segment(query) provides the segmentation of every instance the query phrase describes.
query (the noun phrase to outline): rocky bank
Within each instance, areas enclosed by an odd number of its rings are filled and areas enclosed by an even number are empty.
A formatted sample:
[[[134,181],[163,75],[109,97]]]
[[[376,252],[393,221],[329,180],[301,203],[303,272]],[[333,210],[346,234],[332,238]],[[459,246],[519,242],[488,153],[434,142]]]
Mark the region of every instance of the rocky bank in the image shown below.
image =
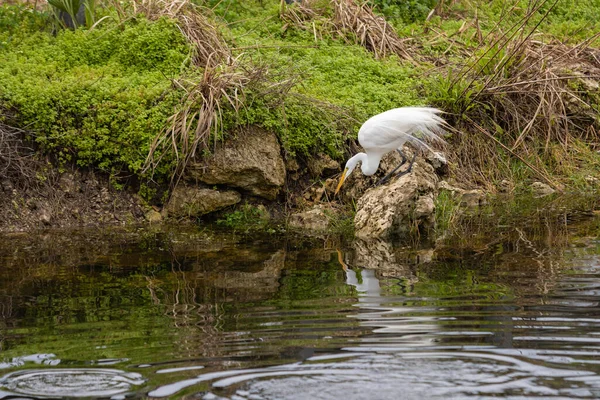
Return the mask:
[[[354,224],[356,236],[362,239],[389,239],[413,235],[426,236],[435,225],[435,201],[440,188],[455,190],[442,179],[449,169],[442,154],[418,155],[411,172],[380,186],[373,185],[401,161],[396,153],[389,153],[383,160],[376,176],[366,178],[358,170],[351,175],[336,198],[333,193],[341,170],[340,163],[321,153],[308,160],[286,158],[276,134],[257,127],[250,127],[231,134],[229,139],[219,144],[211,155],[195,161],[188,166],[181,181],[172,192],[164,204],[149,204],[136,194],[112,188],[108,180],[92,172],[72,171],[60,173],[55,171],[45,185],[21,191],[5,178],[0,196],[4,206],[0,215],[0,230],[6,232],[39,228],[98,225],[155,223],[167,221],[194,221],[221,212],[229,212],[239,205],[249,204],[262,207],[280,219],[285,218],[288,228],[314,232],[327,232],[341,210],[347,213],[352,203],[356,205]],[[407,155],[412,158],[411,149],[405,148]]]

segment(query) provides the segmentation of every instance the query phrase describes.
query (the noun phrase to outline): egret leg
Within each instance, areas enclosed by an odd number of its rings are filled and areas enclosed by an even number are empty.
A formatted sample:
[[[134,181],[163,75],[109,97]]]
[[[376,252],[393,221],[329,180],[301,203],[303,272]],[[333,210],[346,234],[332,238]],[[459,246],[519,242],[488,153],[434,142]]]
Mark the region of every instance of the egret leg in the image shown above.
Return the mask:
[[[399,172],[394,176],[399,177],[409,173],[412,172],[412,168],[415,161],[417,155],[417,151],[415,151],[415,152],[410,163],[408,168],[405,171]]]
[[[405,164],[407,160],[405,156],[402,152],[401,150],[397,149],[397,151],[400,155],[402,158],[402,162],[389,173],[386,175],[373,186],[378,186],[384,183],[392,177],[396,172],[399,168]],[[414,162],[414,157],[411,163],[410,169],[412,166],[412,162]]]

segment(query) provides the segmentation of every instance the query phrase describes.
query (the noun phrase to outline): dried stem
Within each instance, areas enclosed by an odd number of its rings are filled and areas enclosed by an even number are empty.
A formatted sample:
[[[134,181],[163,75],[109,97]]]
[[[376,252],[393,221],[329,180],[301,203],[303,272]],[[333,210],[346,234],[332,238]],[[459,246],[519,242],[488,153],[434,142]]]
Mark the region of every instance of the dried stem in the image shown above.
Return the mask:
[[[381,16],[375,14],[370,6],[365,2],[360,3],[354,0],[332,0],[324,7],[323,2],[314,0],[306,0],[289,6],[282,5],[282,10],[279,17],[285,22],[284,29],[292,26],[313,32],[316,40],[318,36],[315,21],[319,21],[319,29],[320,35],[327,35],[340,38],[348,42],[359,44],[373,53],[376,58],[382,58],[394,54],[404,59],[416,63],[406,44],[407,39],[401,39],[391,25]]]
[[[206,15],[211,15],[211,10],[195,5],[189,0],[142,0],[134,3],[135,12],[143,14],[149,19],[154,20],[166,16],[177,21],[180,29],[194,49],[193,62],[196,66],[202,67],[206,66],[215,67],[220,64],[229,62],[231,58],[229,49],[225,41],[220,34],[216,26]]]

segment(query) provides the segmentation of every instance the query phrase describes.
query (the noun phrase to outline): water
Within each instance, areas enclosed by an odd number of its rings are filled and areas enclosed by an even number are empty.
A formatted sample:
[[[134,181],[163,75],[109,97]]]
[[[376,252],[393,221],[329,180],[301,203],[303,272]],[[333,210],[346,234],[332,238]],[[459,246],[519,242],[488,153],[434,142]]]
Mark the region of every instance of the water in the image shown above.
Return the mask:
[[[409,246],[396,243],[348,241],[330,237],[250,236],[180,227],[107,232],[81,231],[49,232],[38,235],[12,235],[1,238],[0,253],[0,398],[93,398],[366,399],[600,398],[600,221],[596,216],[552,209],[507,222],[491,215],[474,217],[472,225],[434,243]]]

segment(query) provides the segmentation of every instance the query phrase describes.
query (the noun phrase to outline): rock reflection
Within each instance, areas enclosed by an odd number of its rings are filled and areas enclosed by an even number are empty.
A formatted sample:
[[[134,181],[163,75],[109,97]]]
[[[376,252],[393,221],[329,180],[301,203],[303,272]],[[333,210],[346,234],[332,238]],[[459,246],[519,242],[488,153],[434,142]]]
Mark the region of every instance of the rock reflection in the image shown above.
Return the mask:
[[[354,351],[366,347],[373,349],[395,348],[399,349],[414,346],[440,346],[444,344],[473,343],[477,337],[477,343],[511,349],[515,340],[514,313],[529,309],[544,308],[557,302],[541,298],[555,289],[561,272],[566,268],[564,254],[568,249],[564,225],[557,224],[555,230],[551,225],[546,226],[545,236],[524,227],[514,227],[505,234],[489,238],[488,245],[480,247],[475,253],[467,251],[465,247],[455,252],[445,244],[454,240],[438,241],[434,247],[414,249],[402,244],[377,240],[354,240],[351,252],[346,253],[344,262],[353,267],[346,270],[346,282],[357,289],[359,313],[353,316],[364,326],[373,328],[373,332],[362,337],[360,346],[347,348]]]
[[[173,321],[173,326],[179,330],[179,338],[176,345],[180,354],[187,358],[208,357],[218,357],[230,352],[226,348],[230,345],[239,341],[235,336],[224,333],[231,319],[226,305],[235,301],[242,302],[251,302],[269,299],[278,289],[281,272],[285,265],[286,252],[281,250],[266,254],[263,249],[258,249],[254,252],[247,248],[240,248],[226,248],[227,252],[215,254],[211,252],[208,256],[195,258],[193,262],[186,261],[186,271],[180,270],[181,264],[173,263],[172,272],[161,281],[154,280],[146,275],[148,283],[147,287],[155,305],[163,307],[165,315]],[[220,260],[220,265],[216,265],[212,262],[215,258]]]
[[[416,249],[380,239],[365,240],[357,238],[352,242],[352,251],[348,253],[348,264],[358,266],[368,269],[377,271],[377,276],[382,277],[401,277],[412,284],[419,280],[416,273],[419,265],[431,262],[435,253],[435,248],[422,248]]]
[[[44,349],[87,364],[97,360],[110,359],[113,354],[128,355],[115,360],[136,359],[140,364],[171,361],[157,354],[171,354],[172,361],[202,358],[215,359],[227,356],[229,365],[233,367],[240,364],[233,357],[244,357],[252,352],[253,342],[259,340],[249,335],[240,335],[235,328],[246,316],[235,309],[240,305],[267,301],[277,294],[288,251],[281,244],[258,240],[249,242],[233,236],[182,230],[178,232],[154,232],[110,234],[100,239],[97,232],[57,232],[53,241],[45,235],[17,236],[0,243],[0,319],[1,327],[11,332],[3,337],[2,349],[16,349],[29,343],[29,332],[43,336],[54,344]],[[84,324],[83,338],[69,333],[78,332]],[[19,326],[23,333],[13,333],[13,326]],[[6,367],[18,366],[9,359]]]
[[[345,266],[346,283],[356,289],[358,296],[357,306],[362,312],[349,314],[349,317],[358,319],[361,325],[372,328],[372,333],[362,336],[359,340],[363,344],[359,347],[385,346],[430,346],[435,340],[430,333],[438,330],[435,317],[421,316],[416,317],[409,314],[414,313],[414,307],[395,306],[393,298],[382,295],[382,288],[374,270],[366,269],[359,269],[355,271]],[[391,269],[387,269],[388,274]]]

